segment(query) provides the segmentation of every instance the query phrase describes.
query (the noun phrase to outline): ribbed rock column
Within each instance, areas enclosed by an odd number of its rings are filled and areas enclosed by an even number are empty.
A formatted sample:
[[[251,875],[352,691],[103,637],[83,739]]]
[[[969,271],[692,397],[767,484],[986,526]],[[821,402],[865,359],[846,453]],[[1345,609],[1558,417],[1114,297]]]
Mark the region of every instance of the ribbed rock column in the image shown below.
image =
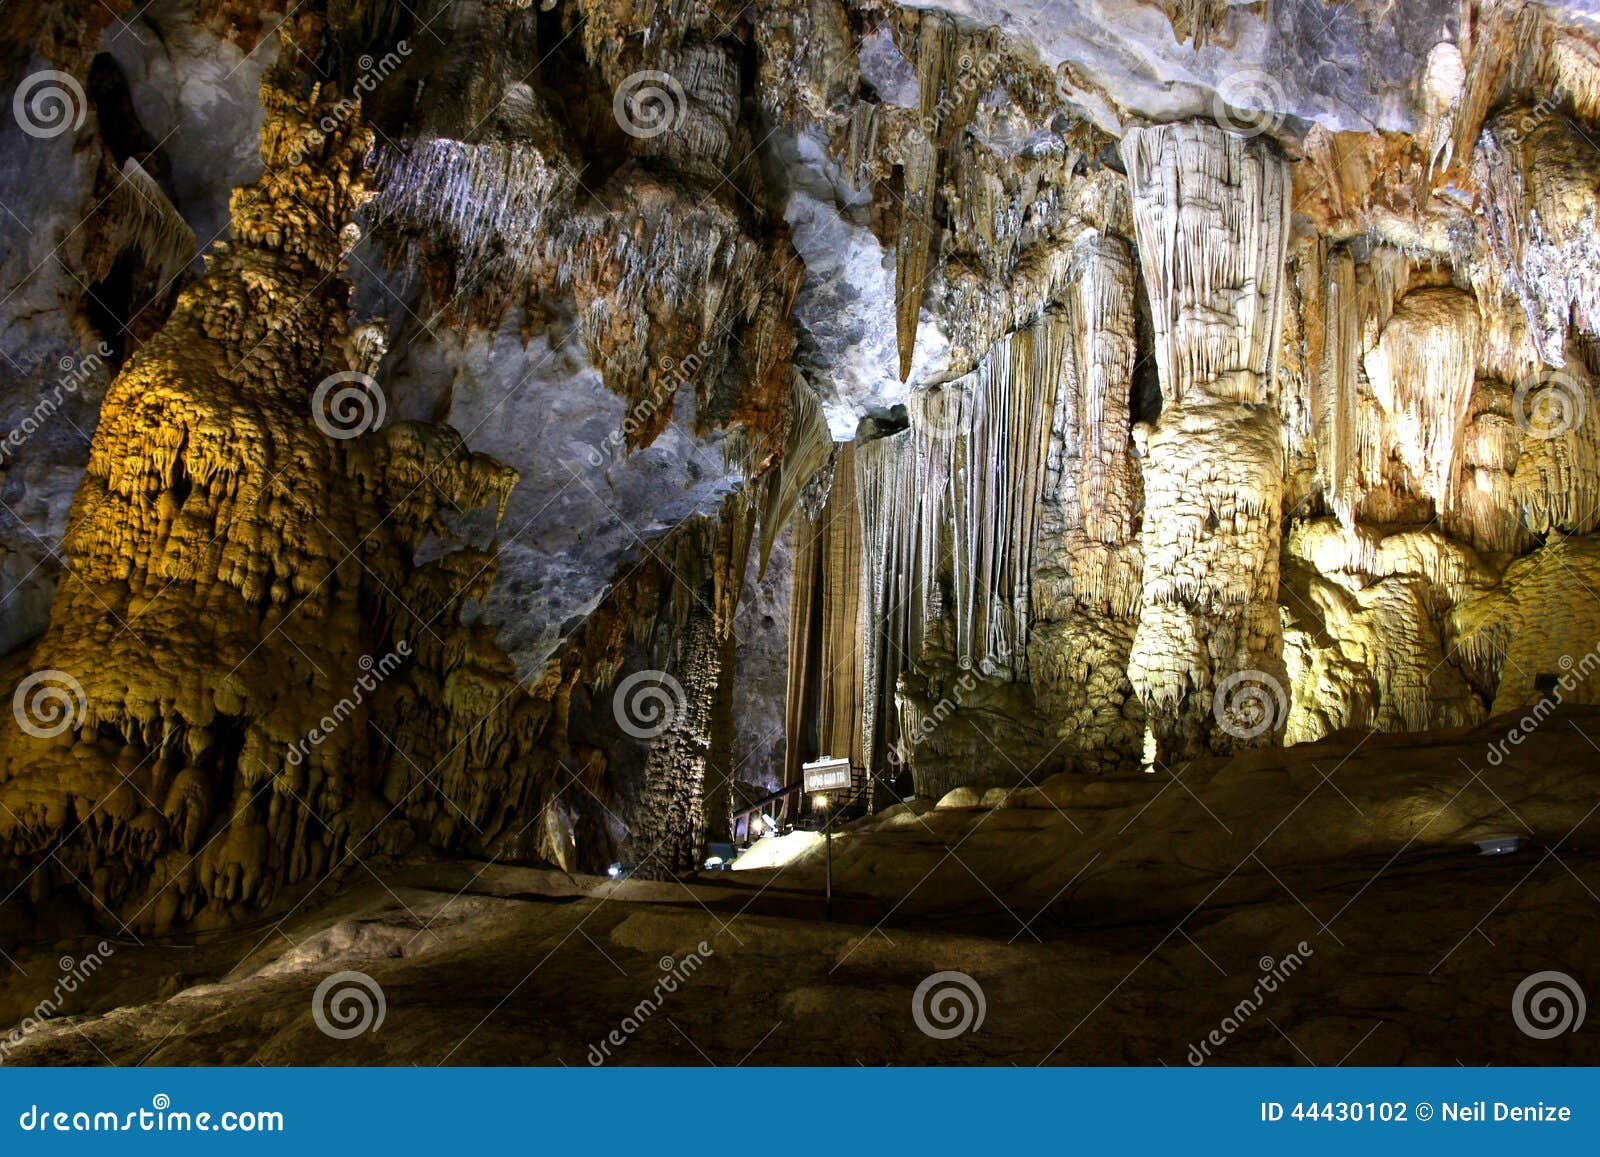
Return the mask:
[[[1141,601],[1141,574],[1137,520],[1142,485],[1131,439],[1129,404],[1135,359],[1135,276],[1129,242],[1113,234],[1089,231],[1074,244],[1072,280],[1066,302],[1072,337],[1070,352],[1063,365],[1040,510],[1032,593],[1035,621],[1029,648],[1029,665],[1038,705],[1071,766],[1100,771],[1139,766],[1144,715],[1125,674]]]
[[[1229,135],[1208,122],[1130,129],[1121,146],[1133,196],[1136,233],[1151,309],[1163,410],[1144,447],[1143,594],[1128,674],[1146,708],[1157,757],[1167,759],[1273,741],[1288,713],[1277,597],[1283,484],[1283,423],[1275,403],[1276,347],[1280,324],[1289,209],[1289,169],[1270,140]]]

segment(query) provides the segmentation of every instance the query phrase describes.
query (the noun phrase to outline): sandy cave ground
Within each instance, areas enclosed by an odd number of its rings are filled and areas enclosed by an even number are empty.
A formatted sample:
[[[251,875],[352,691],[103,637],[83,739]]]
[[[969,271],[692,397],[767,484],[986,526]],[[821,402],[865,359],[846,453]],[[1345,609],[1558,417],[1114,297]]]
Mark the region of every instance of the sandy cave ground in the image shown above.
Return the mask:
[[[1519,985],[1537,973],[1563,973],[1584,1005],[1600,980],[1600,864],[1597,860],[1600,709],[1563,707],[1496,768],[1484,754],[1511,721],[1434,736],[1342,735],[1318,744],[1190,764],[1145,777],[1059,778],[963,807],[902,806],[851,827],[835,840],[837,923],[822,920],[820,851],[775,869],[703,875],[677,884],[618,881],[487,863],[352,864],[341,876],[252,924],[218,934],[143,943],[107,933],[111,955],[54,1016],[5,1051],[10,1064],[937,1064],[1519,1064],[1600,1063],[1600,1034],[1535,982],[1515,1005]],[[97,939],[7,948],[0,1023],[18,1023],[58,983],[63,956],[82,961]],[[314,1015],[318,985],[340,971],[370,977],[368,1013],[353,996]],[[1514,855],[1478,856],[1473,841],[1508,834],[1524,838]],[[343,1040],[318,1026],[361,1025],[369,1028]]]

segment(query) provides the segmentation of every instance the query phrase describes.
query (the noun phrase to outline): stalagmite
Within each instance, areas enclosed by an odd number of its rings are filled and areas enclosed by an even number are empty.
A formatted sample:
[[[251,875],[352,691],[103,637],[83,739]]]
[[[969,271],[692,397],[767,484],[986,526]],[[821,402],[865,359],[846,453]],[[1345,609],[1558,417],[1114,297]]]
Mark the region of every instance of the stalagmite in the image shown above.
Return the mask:
[[[1285,660],[1294,691],[1285,741],[1311,742],[1339,729],[1361,726],[1388,732],[1457,726],[1481,720],[1484,706],[1446,655],[1443,619],[1450,609],[1495,587],[1499,573],[1474,552],[1433,528],[1387,533],[1322,519],[1296,524],[1285,544]]]
[[[717,766],[718,730],[732,725],[714,709],[719,693],[735,675],[730,659],[732,625],[730,589],[735,592],[745,573],[753,511],[744,494],[730,495],[716,515],[684,523],[654,550],[664,558],[665,607],[670,607],[662,649],[662,685],[635,685],[629,698],[619,686],[620,711],[648,725],[650,746],[623,853],[633,875],[649,879],[666,879],[701,868],[707,839],[728,839],[731,799],[728,766]]]
[[[214,254],[207,277],[184,291],[168,324],[137,352],[108,391],[67,543],[79,580],[61,594],[31,663],[83,688],[78,730],[53,743],[20,738],[6,750],[4,835],[11,854],[49,857],[39,870],[79,879],[133,927],[164,930],[176,921],[217,921],[331,869],[356,848],[403,849],[414,835],[401,821],[382,830],[381,771],[393,747],[369,748],[366,722],[399,735],[411,700],[430,697],[439,708],[432,735],[418,729],[406,738],[429,767],[459,744],[451,731],[459,673],[464,634],[454,620],[462,598],[481,596],[485,580],[409,565],[416,543],[443,528],[440,508],[502,505],[516,474],[467,450],[455,432],[403,423],[378,425],[370,396],[329,401],[318,383],[351,368],[345,354],[348,283],[337,277],[348,238],[325,224],[349,220],[365,194],[359,172],[371,138],[356,109],[334,119],[335,94],[301,84],[305,57],[292,49],[323,37],[322,17],[310,9],[284,26],[285,50],[262,80],[264,175],[256,188],[235,195],[232,240]],[[138,797],[136,854],[106,854],[121,838],[71,840],[72,818],[125,791]],[[450,811],[442,796],[466,786],[440,766],[425,796]],[[470,728],[487,738],[498,721],[472,703]],[[355,424],[354,439],[325,432],[341,421]],[[452,813],[440,841],[454,843]]]
[[[1580,359],[1570,357],[1563,369],[1528,377],[1510,400],[1510,433],[1520,434],[1520,450],[1510,475],[1508,505],[1532,535],[1544,536],[1554,530],[1570,534],[1588,534],[1600,526],[1600,411],[1600,394]]]
[[[1593,538],[1570,538],[1554,533],[1544,547],[1511,563],[1498,586],[1462,603],[1449,617],[1451,643],[1478,690],[1486,696],[1490,715],[1516,711],[1549,693],[1541,684],[1554,681],[1562,702],[1600,703],[1600,682],[1591,675],[1600,663],[1600,601],[1590,597],[1570,598],[1573,588],[1600,590],[1600,546]]]

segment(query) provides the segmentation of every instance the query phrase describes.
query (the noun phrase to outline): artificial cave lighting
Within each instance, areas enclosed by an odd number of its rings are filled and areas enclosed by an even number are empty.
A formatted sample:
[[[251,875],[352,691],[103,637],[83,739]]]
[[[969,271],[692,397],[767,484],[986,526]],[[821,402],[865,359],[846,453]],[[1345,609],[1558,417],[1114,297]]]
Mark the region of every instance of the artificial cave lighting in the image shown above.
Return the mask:
[[[0,657],[14,711],[0,726],[0,1063],[419,1064],[602,1063],[1040,1064],[1272,1063],[1595,1064],[1594,1032],[1518,1032],[1511,997],[1552,972],[1574,1011],[1594,958],[1600,689],[1600,19],[1578,0],[917,0],[670,0],[158,0],[9,0],[0,23]],[[377,1029],[340,1036],[313,995],[350,973]],[[1236,979],[1271,978],[1259,1017],[1237,1017]]]

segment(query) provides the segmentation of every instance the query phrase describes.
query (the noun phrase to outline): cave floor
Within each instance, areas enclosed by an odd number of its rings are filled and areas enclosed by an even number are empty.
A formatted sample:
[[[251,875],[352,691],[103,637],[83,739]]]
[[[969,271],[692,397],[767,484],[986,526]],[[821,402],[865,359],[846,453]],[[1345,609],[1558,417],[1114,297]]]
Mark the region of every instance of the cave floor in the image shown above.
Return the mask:
[[[494,864],[456,863],[358,867],[269,920],[208,936],[135,945],[124,939],[76,1000],[10,1052],[9,1063],[36,1064],[745,1064],[1243,1064],[1547,1064],[1600,1062],[1600,1036],[1592,1023],[1542,1040],[1519,1030],[1512,995],[1528,975],[1558,970],[1592,994],[1600,983],[1600,747],[1600,710],[1562,709],[1496,767],[1483,757],[1506,721],[1436,737],[1355,736],[1113,780],[1054,779],[997,807],[894,812],[854,825],[834,841],[838,922],[823,920],[820,852],[771,870],[708,874],[676,884],[610,880]],[[340,970],[365,972],[383,990],[382,1026],[345,1040],[321,1032],[311,1013],[317,983]],[[946,1039],[922,1031],[912,1000],[927,976],[960,971],[984,1009],[981,1023]],[[0,1021],[11,1024],[57,980],[57,955],[82,956],[88,939],[17,954],[0,989]],[[1515,833],[1526,845],[1509,856],[1478,856],[1471,841]]]

